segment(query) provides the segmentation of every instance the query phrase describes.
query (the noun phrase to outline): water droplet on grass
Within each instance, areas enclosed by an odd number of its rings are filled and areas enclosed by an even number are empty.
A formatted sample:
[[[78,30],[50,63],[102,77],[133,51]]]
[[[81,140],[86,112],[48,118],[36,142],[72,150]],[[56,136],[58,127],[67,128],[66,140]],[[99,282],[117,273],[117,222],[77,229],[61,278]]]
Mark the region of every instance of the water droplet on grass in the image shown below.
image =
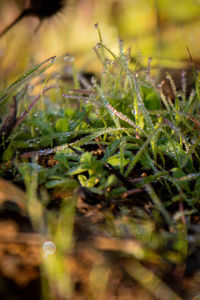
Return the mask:
[[[99,23],[95,23],[97,24],[94,24],[94,29],[98,29],[99,27]]]
[[[102,44],[101,43],[97,43],[96,46],[96,48],[101,48],[102,46]]]
[[[48,241],[44,243],[42,247],[44,252],[44,257],[48,257],[46,256],[51,255],[55,253],[56,251],[56,246],[53,242],[49,241]]]
[[[93,76],[91,79],[91,83],[94,84],[98,83],[97,82],[97,81]]]
[[[50,61],[51,63],[55,63],[55,56],[51,58]]]
[[[70,55],[68,54],[64,56],[64,61],[69,62],[70,60]]]

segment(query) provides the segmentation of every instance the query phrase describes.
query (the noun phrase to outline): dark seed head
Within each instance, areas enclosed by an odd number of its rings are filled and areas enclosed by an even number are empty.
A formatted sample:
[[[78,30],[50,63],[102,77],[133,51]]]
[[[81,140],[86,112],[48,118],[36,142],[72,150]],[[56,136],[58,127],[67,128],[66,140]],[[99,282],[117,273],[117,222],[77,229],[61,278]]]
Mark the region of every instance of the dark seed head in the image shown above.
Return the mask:
[[[66,0],[31,0],[30,3],[30,5],[28,9],[29,13],[33,15],[38,17],[40,19],[48,18],[54,15],[60,11],[65,5]]]
[[[30,3],[28,7],[22,11],[20,15],[8,26],[0,33],[0,38],[6,34],[9,30],[21,20],[25,17],[30,16],[34,16],[42,20],[46,18],[49,18],[56,14],[63,9],[65,5],[67,1],[68,0],[30,0]]]

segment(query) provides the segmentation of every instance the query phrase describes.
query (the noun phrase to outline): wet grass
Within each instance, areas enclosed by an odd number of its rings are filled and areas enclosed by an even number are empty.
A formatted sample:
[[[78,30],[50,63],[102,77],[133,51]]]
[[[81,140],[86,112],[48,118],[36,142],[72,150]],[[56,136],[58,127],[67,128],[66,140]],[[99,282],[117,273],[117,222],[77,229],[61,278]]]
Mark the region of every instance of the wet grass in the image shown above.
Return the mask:
[[[95,25],[100,40],[94,49],[103,71],[100,77],[88,80],[85,74],[78,74],[74,66],[73,58],[69,56],[48,59],[30,70],[0,94],[1,126],[1,161],[0,176],[25,190],[26,196],[25,207],[16,202],[14,194],[12,199],[21,209],[21,213],[30,219],[34,231],[39,233],[43,240],[38,248],[44,251],[40,264],[43,295],[45,299],[74,299],[79,296],[83,299],[107,299],[116,293],[127,295],[125,299],[186,299],[191,296],[190,291],[185,291],[184,281],[188,271],[188,260],[199,248],[199,239],[190,232],[199,228],[200,162],[199,78],[193,65],[195,87],[188,98],[184,81],[181,90],[177,91],[172,78],[167,75],[174,97],[169,98],[151,77],[150,62],[145,71],[140,71],[132,64],[129,50],[124,49],[123,42],[119,40],[119,53],[115,54],[104,44],[98,25]],[[55,64],[68,67],[64,71],[44,73]],[[135,286],[136,296],[131,290]],[[14,105],[14,113],[10,107]]]

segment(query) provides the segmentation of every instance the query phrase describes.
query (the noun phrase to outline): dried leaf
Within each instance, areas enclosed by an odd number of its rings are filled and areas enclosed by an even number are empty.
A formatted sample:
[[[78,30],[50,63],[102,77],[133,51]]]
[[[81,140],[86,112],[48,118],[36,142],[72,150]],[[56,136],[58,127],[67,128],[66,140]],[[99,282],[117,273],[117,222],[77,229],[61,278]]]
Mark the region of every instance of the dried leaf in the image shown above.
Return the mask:
[[[16,186],[13,184],[1,178],[0,179],[0,205],[3,205],[5,202],[10,201],[15,203],[21,210],[23,214],[26,214],[26,196],[24,192]]]
[[[16,122],[17,106],[16,97],[13,97],[13,103],[10,108],[10,111],[8,115],[5,120],[0,129],[0,143],[7,139],[7,138],[10,134],[12,130],[15,126]]]

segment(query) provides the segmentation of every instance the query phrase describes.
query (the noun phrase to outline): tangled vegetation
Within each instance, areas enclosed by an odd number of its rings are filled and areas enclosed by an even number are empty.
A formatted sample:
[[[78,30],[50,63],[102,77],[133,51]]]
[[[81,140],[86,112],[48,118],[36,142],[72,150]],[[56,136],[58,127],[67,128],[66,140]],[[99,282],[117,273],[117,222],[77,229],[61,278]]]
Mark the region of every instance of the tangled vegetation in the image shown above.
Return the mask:
[[[13,299],[19,295],[23,300],[23,293],[30,288],[30,282],[34,282],[38,288],[33,291],[45,299],[190,299],[200,293],[199,287],[200,273],[198,250],[200,242],[199,236],[200,162],[200,120],[199,107],[200,95],[198,74],[191,60],[191,67],[193,72],[195,87],[188,96],[184,72],[182,76],[182,89],[177,91],[171,75],[166,76],[175,97],[168,96],[151,76],[151,59],[145,71],[132,64],[130,51],[124,49],[123,42],[119,41],[119,55],[114,54],[103,42],[100,31],[97,24],[96,27],[100,40],[94,49],[103,69],[102,74],[97,78],[77,73],[73,58],[68,55],[57,58],[51,58],[37,65],[0,93],[1,129],[0,127],[1,153],[0,182],[1,216],[0,230],[1,256],[0,271],[2,275],[1,294],[7,295],[6,280],[11,280],[20,290],[13,292]],[[46,72],[57,63],[64,68],[58,72]]]

